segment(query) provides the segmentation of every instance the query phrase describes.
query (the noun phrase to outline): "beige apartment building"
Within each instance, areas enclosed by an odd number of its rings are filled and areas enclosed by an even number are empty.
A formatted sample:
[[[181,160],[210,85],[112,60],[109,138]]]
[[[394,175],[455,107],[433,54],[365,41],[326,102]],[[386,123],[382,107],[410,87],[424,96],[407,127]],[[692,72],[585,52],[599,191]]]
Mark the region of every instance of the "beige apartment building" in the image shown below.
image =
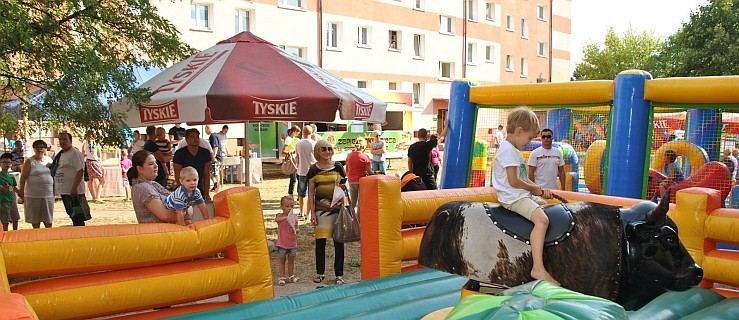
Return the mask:
[[[413,128],[434,128],[446,117],[450,85],[454,79],[467,78],[482,84],[553,82],[569,81],[571,13],[572,0],[250,0],[195,0],[189,1],[151,0],[162,16],[170,20],[181,33],[182,40],[197,49],[205,49],[242,31],[248,31],[326,69],[358,87],[374,91],[398,91],[412,94]]]

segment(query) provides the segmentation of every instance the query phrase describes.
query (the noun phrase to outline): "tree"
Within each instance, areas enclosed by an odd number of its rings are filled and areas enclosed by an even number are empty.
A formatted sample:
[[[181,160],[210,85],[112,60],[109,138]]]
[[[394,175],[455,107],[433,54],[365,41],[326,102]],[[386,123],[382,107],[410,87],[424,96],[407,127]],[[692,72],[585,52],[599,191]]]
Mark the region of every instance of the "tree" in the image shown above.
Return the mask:
[[[30,120],[37,125],[51,129],[69,128],[79,133],[83,131],[92,133],[95,138],[108,145],[117,145],[120,130],[125,126],[122,114],[112,114],[107,105],[126,96],[138,103],[145,102],[150,95],[149,91],[135,88],[134,68],[165,67],[186,57],[193,49],[179,41],[179,32],[165,19],[157,15],[155,7],[146,0],[0,0],[0,61],[0,98],[6,101],[15,98],[21,99]],[[33,104],[27,98],[29,93],[39,88],[46,92],[43,102]]]
[[[619,72],[629,69],[639,69],[649,71],[655,68],[655,57],[661,50],[663,43],[659,37],[655,37],[646,31],[638,34],[632,29],[627,30],[623,37],[619,37],[611,26],[606,33],[603,49],[598,43],[588,43],[583,50],[583,59],[581,63],[577,64],[573,76],[577,80],[612,80]]]
[[[683,24],[682,28],[667,39],[664,49],[658,60],[664,77],[687,76],[712,76],[735,75],[739,74],[739,1],[729,0],[713,0],[708,4],[700,7],[697,12],[692,12],[689,22]]]

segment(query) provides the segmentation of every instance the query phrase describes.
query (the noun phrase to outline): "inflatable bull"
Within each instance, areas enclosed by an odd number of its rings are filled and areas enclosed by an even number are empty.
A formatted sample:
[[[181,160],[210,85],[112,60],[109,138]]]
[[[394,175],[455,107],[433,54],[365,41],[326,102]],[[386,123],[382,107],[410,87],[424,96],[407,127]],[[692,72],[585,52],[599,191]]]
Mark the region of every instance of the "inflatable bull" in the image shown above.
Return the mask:
[[[595,203],[578,203],[550,205],[544,209],[550,219],[544,254],[544,262],[547,269],[565,288],[619,302],[628,308],[636,308],[667,290],[685,290],[701,281],[703,272],[679,241],[676,224],[666,215],[669,207],[669,195],[658,205],[651,202],[644,202],[627,209]],[[531,281],[532,258],[528,239],[533,224],[515,213],[491,203],[467,202],[451,202],[438,208],[427,225],[421,244],[418,262],[423,266],[459,275],[482,282],[513,287]]]

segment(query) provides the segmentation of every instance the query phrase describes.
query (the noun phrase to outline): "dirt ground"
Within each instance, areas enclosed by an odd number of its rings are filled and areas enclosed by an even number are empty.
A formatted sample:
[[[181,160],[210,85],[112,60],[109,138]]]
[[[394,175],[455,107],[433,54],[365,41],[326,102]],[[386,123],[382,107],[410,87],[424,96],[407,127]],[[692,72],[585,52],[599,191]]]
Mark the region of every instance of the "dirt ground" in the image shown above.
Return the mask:
[[[276,251],[270,253],[272,272],[275,283],[275,298],[291,294],[315,289],[322,286],[332,286],[335,278],[333,268],[333,246],[330,239],[326,251],[326,279],[320,285],[311,281],[316,275],[315,269],[313,228],[307,220],[299,220],[298,255],[295,262],[295,275],[301,280],[297,283],[291,283],[284,286],[277,286],[278,270],[278,259]],[[289,179],[281,173],[278,165],[264,163],[263,168],[264,181],[253,186],[260,188],[265,224],[265,231],[268,239],[275,242],[277,235],[277,225],[274,218],[279,209],[279,200],[282,196],[287,194]],[[136,220],[131,203],[123,201],[122,197],[103,198],[104,204],[90,203],[92,219],[86,222],[89,225],[135,224]],[[358,242],[345,244],[345,256],[344,279],[347,283],[360,281],[360,269],[361,263],[360,246]],[[55,202],[53,227],[71,227],[71,221],[65,213],[62,203],[59,201]],[[405,160],[394,160],[387,174],[394,174],[405,171],[407,167]],[[23,222],[23,205],[18,205],[21,213],[20,229],[31,229],[30,224]],[[225,189],[237,186],[236,184],[225,184]],[[295,214],[299,211],[296,201]],[[217,299],[226,299],[221,296]]]

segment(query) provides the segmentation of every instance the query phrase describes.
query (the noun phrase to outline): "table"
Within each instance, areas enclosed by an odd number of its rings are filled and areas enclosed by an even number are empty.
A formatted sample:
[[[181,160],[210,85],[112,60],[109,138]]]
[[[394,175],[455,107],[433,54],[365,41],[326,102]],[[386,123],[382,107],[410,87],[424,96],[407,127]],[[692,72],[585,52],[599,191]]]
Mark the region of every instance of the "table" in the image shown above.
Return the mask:
[[[103,175],[105,183],[103,187],[102,193],[100,196],[101,198],[105,197],[118,196],[125,196],[125,191],[122,185],[123,178],[122,177],[122,173],[120,165],[103,165],[104,173]],[[86,184],[85,183],[86,193],[89,198],[90,194]]]
[[[247,174],[246,171],[245,158],[239,156],[223,157],[221,173],[221,182],[222,184],[227,175],[230,176],[229,183],[245,183]],[[249,171],[248,175],[251,180],[251,183],[258,183],[262,181],[263,174],[261,158],[249,158]],[[227,171],[226,167],[231,167]],[[237,174],[233,174],[234,171]]]

